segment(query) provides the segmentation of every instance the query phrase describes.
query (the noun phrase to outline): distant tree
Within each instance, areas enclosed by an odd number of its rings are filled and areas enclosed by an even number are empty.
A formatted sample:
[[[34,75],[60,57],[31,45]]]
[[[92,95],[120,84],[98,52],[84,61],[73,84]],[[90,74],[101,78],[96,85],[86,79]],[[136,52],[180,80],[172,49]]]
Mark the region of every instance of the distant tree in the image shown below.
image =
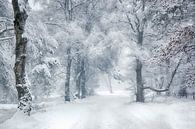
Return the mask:
[[[54,92],[55,92],[57,86],[58,87],[55,82],[62,76],[55,76],[57,75],[61,72],[59,59],[57,56],[56,51],[58,47],[58,43],[54,38],[49,32],[49,30],[44,22],[39,19],[37,21],[37,17],[38,13],[36,12],[31,12],[31,13],[28,18],[28,21],[25,28],[26,28],[25,33],[28,38],[28,42],[27,51],[28,49],[27,58],[27,70],[28,76],[31,83],[31,91],[36,100],[48,97]],[[41,14],[41,16],[44,17],[44,14]]]
[[[164,1],[158,0],[154,1],[140,0],[133,0],[129,1],[123,0],[119,0],[120,5],[121,4],[123,15],[127,20],[120,19],[119,22],[123,23],[128,24],[130,29],[132,42],[137,42],[140,52],[135,54],[136,60],[136,80],[137,84],[136,101],[140,102],[144,102],[144,90],[149,89],[158,92],[165,92],[169,91],[171,85],[180,65],[181,65],[182,61],[180,59],[174,68],[172,64],[173,71],[171,73],[169,68],[170,66],[170,58],[165,61],[167,65],[166,67],[167,71],[166,75],[171,74],[167,77],[166,86],[161,86],[162,89],[158,89],[157,87],[147,86],[148,84],[145,83],[145,78],[143,78],[143,70],[144,72],[143,66],[144,62],[148,62],[143,60],[139,53],[146,48],[154,49],[151,47],[154,47],[156,42],[162,41],[164,44],[168,43],[167,38],[171,38],[169,36],[176,32],[175,30],[180,27],[179,24],[188,24],[186,19],[192,19],[192,15],[189,11],[193,3],[191,0],[187,1],[185,0],[181,1],[179,0],[169,1]],[[153,44],[149,44],[146,42],[155,43]],[[177,63],[177,59],[173,61]],[[190,2],[191,5],[186,3]]]

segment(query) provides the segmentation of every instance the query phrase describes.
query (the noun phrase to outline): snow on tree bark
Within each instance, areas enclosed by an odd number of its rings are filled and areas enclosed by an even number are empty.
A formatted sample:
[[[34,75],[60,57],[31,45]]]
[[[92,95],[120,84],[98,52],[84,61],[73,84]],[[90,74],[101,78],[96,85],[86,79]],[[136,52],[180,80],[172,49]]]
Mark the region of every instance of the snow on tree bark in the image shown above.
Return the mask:
[[[12,0],[13,9],[14,13],[14,25],[16,40],[16,46],[15,50],[16,58],[14,70],[15,71],[16,87],[18,93],[18,97],[19,103],[18,108],[29,115],[30,115],[31,109],[31,103],[32,99],[31,94],[28,87],[26,80],[25,68],[26,60],[26,52],[27,42],[28,42],[26,37],[23,36],[25,30],[25,26],[28,15],[26,11],[27,11],[26,9],[28,2],[28,0],[20,1],[22,0]]]

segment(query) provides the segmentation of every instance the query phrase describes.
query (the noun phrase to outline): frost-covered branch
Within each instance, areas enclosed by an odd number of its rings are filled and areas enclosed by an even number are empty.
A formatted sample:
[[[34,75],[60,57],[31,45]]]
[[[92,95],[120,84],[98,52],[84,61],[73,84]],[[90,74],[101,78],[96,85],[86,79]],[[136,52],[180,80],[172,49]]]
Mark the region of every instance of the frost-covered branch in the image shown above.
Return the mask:
[[[187,54],[187,56],[191,57],[193,53],[193,52],[195,49],[195,27],[193,26],[188,26],[184,28],[183,28],[176,33],[166,47],[163,49],[164,53],[162,55],[163,59],[169,59],[177,55],[182,52]]]
[[[0,41],[13,39],[15,37],[11,36],[13,37],[8,37],[0,38]]]
[[[7,27],[1,30],[0,31],[0,35],[6,32],[6,31],[10,31],[15,29],[12,27]]]
[[[136,32],[136,30],[133,25],[131,19],[128,14],[129,13],[125,12],[125,15],[128,21],[128,23],[133,31],[134,32]],[[119,0],[119,1],[124,8],[124,6],[122,0]]]

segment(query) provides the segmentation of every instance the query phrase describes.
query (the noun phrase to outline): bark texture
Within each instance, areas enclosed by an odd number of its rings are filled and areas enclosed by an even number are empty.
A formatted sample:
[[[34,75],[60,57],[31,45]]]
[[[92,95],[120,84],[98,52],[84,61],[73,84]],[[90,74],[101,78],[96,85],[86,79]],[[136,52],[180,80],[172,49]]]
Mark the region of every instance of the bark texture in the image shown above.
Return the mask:
[[[136,61],[136,80],[137,86],[136,97],[136,101],[139,102],[144,102],[144,93],[143,84],[142,79],[143,81],[142,76],[142,61],[141,63],[140,59],[137,58]],[[144,33],[143,30],[139,31],[141,30],[137,30],[137,44],[140,45],[140,48],[143,44],[143,37]]]
[[[85,98],[87,93],[86,92],[86,83],[85,85],[86,81],[85,64],[85,60],[82,56],[82,59],[79,54],[78,56],[77,69],[76,85],[78,92],[77,97],[80,99]]]
[[[83,58],[81,62],[81,91],[82,93],[81,98],[86,98],[86,93],[87,95],[86,91],[87,93],[86,88],[86,79],[85,66],[85,59]]]
[[[29,90],[28,86],[26,83],[25,67],[26,61],[26,52],[27,42],[27,38],[23,36],[24,31],[26,22],[28,16],[26,10],[26,6],[28,3],[28,1],[27,0],[23,1],[23,3],[22,4],[17,1],[19,0],[12,0],[13,9],[14,13],[14,25],[16,40],[16,46],[15,50],[16,58],[14,70],[15,71],[16,87],[18,93],[18,97],[19,103],[18,108],[22,110],[29,115],[30,115],[31,107],[31,103],[32,99],[31,94]]]
[[[71,67],[72,62],[71,55],[71,50],[70,46],[67,50],[67,56],[68,56],[67,60],[66,73],[65,88],[65,101],[70,101],[70,81]]]
[[[78,52],[77,55],[76,70],[76,81],[77,95],[76,95],[80,100],[81,96],[81,81],[80,83],[81,79],[81,57],[79,53],[79,49],[76,51]]]
[[[68,47],[67,50],[67,56],[68,56],[67,60],[66,73],[65,88],[65,101],[71,101],[70,96],[70,84],[71,68],[72,63],[71,52],[71,47]],[[67,22],[73,21],[72,20],[72,10],[73,12],[72,5],[72,0],[64,0],[64,1],[62,4],[60,1],[60,4],[63,10],[64,10],[64,14]]]
[[[136,59],[136,65],[137,63],[136,68],[136,79],[137,85],[136,100],[138,102],[144,102],[144,92],[142,80],[142,64],[140,60],[138,59]]]

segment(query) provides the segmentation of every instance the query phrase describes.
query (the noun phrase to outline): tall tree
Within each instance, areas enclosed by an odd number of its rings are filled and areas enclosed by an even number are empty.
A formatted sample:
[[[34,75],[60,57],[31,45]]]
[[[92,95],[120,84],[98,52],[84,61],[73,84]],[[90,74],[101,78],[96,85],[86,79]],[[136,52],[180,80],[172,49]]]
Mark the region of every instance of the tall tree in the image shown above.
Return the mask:
[[[67,59],[66,73],[65,84],[65,101],[70,101],[70,85],[71,69],[72,63],[71,50],[71,48],[72,50],[71,45],[69,45],[66,50],[67,52],[66,51]],[[59,0],[58,2],[60,5],[61,10],[63,11],[66,22],[71,22],[73,20],[72,17],[72,10],[73,12],[72,5],[72,0]]]
[[[26,81],[26,74],[25,72],[26,56],[27,38],[23,36],[25,30],[25,26],[28,15],[27,12],[28,0],[19,0],[21,1],[16,0],[12,0],[13,9],[14,13],[14,25],[16,41],[16,46],[15,50],[16,58],[14,70],[15,71],[16,87],[18,93],[18,97],[19,103],[18,108],[26,113],[28,113],[28,115],[30,115],[31,109],[31,103],[32,99],[31,94],[29,90],[28,85]]]
[[[71,48],[70,46],[67,50],[67,60],[66,73],[65,88],[65,101],[70,101],[70,83],[71,69],[72,60],[71,53]]]
[[[133,0],[128,3],[132,5],[132,10],[125,12],[125,17],[126,15],[127,22],[130,26],[131,30],[135,36],[134,40],[140,48],[141,51],[143,45],[144,39],[144,31],[146,23],[145,9],[146,1],[144,0]],[[142,60],[141,62],[140,57],[136,56],[136,86],[137,91],[136,92],[136,101],[139,102],[144,102],[144,90],[143,86],[142,71],[143,66],[142,64]],[[124,7],[123,3],[124,4],[122,0],[119,0],[119,1]]]

